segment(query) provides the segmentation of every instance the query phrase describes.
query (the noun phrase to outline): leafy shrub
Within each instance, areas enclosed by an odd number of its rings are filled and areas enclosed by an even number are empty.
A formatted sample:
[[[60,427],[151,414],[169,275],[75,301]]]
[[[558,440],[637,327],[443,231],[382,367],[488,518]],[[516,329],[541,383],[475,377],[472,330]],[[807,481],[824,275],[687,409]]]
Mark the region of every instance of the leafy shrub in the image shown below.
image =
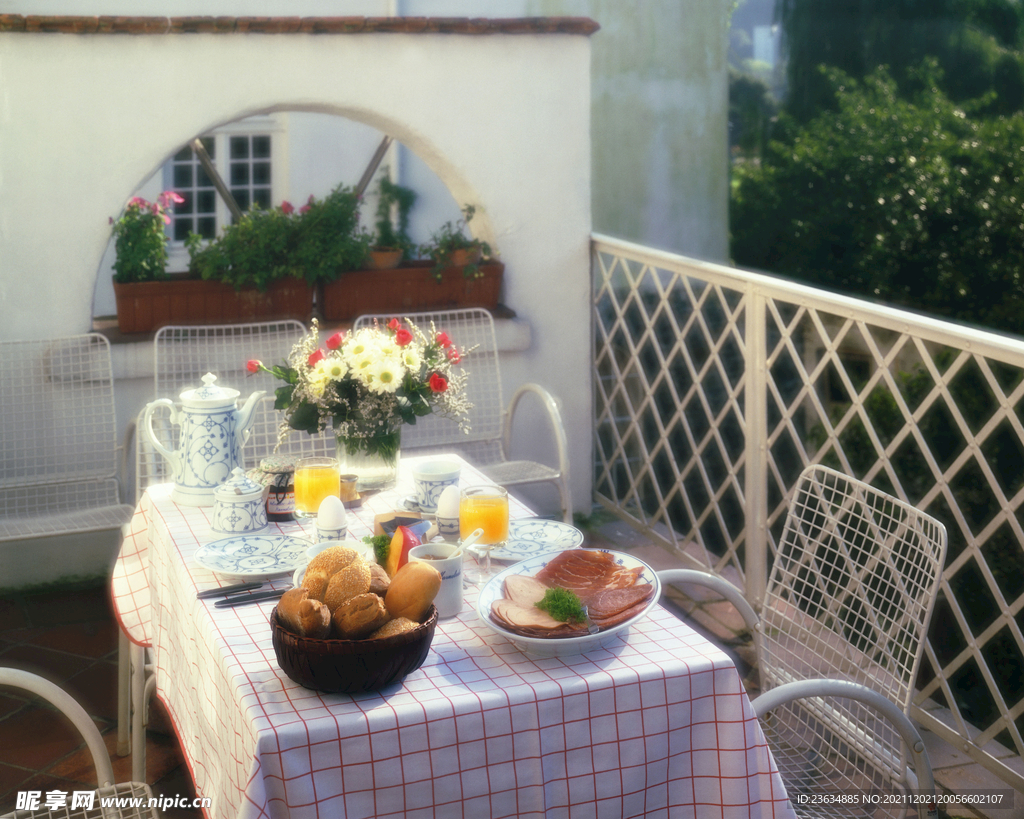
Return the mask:
[[[895,83],[883,69],[857,83],[836,69],[825,70],[835,96],[836,110],[822,112],[801,127],[782,117],[779,139],[771,141],[761,163],[737,166],[731,206],[732,256],[738,265],[771,271],[817,285],[1017,333],[1024,324],[1024,187],[1021,176],[1024,159],[1024,115],[978,121],[936,89],[934,62],[919,73],[917,87],[911,97],[899,97]]]

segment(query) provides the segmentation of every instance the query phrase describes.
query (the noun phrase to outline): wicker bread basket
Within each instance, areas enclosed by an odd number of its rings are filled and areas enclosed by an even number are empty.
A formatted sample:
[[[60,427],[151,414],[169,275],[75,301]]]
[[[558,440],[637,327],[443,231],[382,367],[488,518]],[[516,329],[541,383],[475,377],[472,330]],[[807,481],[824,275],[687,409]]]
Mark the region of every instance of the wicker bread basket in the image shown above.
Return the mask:
[[[436,608],[431,606],[426,621],[414,630],[383,639],[371,640],[316,639],[299,637],[285,629],[278,621],[276,606],[271,614],[272,640],[279,666],[289,678],[307,688],[328,693],[357,693],[376,690],[399,682],[422,665],[429,651],[438,618]]]

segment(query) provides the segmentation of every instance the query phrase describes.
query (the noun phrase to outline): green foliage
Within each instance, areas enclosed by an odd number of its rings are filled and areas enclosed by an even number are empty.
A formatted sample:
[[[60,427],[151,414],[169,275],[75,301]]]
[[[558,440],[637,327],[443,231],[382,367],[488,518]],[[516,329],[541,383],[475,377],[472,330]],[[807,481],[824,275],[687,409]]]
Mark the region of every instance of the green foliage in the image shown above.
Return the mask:
[[[350,189],[340,186],[322,200],[311,199],[298,213],[288,202],[269,210],[253,208],[234,223],[225,228],[220,237],[204,245],[199,236],[191,234],[186,242],[191,258],[190,269],[205,279],[227,282],[237,289],[250,286],[264,291],[272,282],[289,277],[301,278],[311,285],[336,279],[341,272],[359,268],[364,261],[369,242],[368,235],[358,230],[358,199]]]
[[[166,279],[167,237],[164,229],[174,202],[182,200],[173,192],[164,192],[152,203],[137,196],[131,200],[118,220],[111,219],[112,231],[115,238],[116,259],[114,265],[115,274],[114,280],[119,283],[141,282]]]
[[[376,232],[372,241],[372,246],[378,248],[402,249],[404,258],[409,258],[415,246],[408,235],[409,214],[418,195],[412,190],[392,182],[385,174],[381,176],[379,184],[379,194],[375,225]],[[397,222],[393,217],[393,209],[397,211]]]
[[[838,110],[822,112],[801,127],[785,116],[761,163],[737,166],[731,209],[732,255],[738,265],[772,271],[817,285],[1018,333],[1024,318],[1024,186],[1021,175],[1024,115],[978,121],[950,101],[936,86],[937,70],[933,63],[915,76],[916,90],[911,98],[900,97],[895,81],[882,69],[858,83],[834,68],[825,72]]]
[[[770,131],[770,125],[779,110],[767,82],[755,76],[730,69],[729,80],[729,121],[731,145],[741,154],[747,157],[761,156],[767,143]]]
[[[1022,55],[1011,49],[1019,49],[1024,39],[1024,7],[1014,0],[860,0],[856,4],[829,0],[780,0],[777,13],[785,35],[788,86],[787,111],[802,123],[831,103],[830,89],[817,69],[820,65],[834,66],[858,81],[885,65],[902,90],[911,79],[915,69],[926,57],[934,57],[944,71],[939,86],[952,100],[964,103],[998,87],[999,93],[991,98],[992,114],[1008,114],[1019,110],[1024,97],[996,84],[1003,78],[1021,70]]]
[[[443,270],[453,264],[452,258],[455,251],[479,249],[483,259],[491,256],[491,249],[488,243],[467,236],[465,231],[475,214],[475,205],[465,205],[462,210],[463,218],[454,223],[450,221],[445,223],[439,230],[432,235],[430,241],[419,249],[424,257],[432,259],[435,263],[431,273],[440,282]],[[479,278],[483,275],[477,262],[464,265],[463,274],[466,278]]]

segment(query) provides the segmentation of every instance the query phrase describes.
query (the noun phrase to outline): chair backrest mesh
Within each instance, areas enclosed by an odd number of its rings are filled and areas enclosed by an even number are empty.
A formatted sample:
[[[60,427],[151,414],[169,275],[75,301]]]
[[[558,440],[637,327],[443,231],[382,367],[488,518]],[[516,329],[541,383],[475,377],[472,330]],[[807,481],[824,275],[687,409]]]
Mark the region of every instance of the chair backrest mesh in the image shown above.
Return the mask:
[[[759,643],[759,660],[764,690],[791,680],[825,677],[852,680],[878,691],[908,712],[928,621],[935,598],[944,558],[946,539],[945,527],[931,517],[873,487],[823,466],[808,467],[797,484],[766,590]],[[835,721],[829,726],[853,745],[859,735],[854,714],[822,708],[817,718]],[[898,747],[869,754],[881,758],[898,757]]]
[[[166,326],[157,331],[154,341],[155,397],[176,399],[183,390],[200,386],[202,377],[209,371],[218,376],[218,385],[239,390],[243,398],[254,390],[262,389],[271,391],[283,385],[267,373],[249,374],[245,366],[250,359],[259,359],[267,365],[284,363],[293,346],[307,331],[301,322],[288,320],[261,323],[202,326]]]
[[[464,353],[461,368],[468,374],[467,396],[471,405],[469,434],[462,432],[454,421],[435,415],[420,418],[415,425],[405,425],[402,429],[402,448],[418,448],[496,440],[501,438],[504,407],[497,345],[493,319],[489,311],[481,308],[471,308],[395,314],[363,315],[356,319],[354,328],[373,326],[375,321],[385,325],[393,317],[410,320],[429,337],[431,330],[447,333],[458,350]]]
[[[98,334],[85,334],[69,337],[32,341],[0,341],[0,462],[0,486],[26,486],[50,483],[114,477],[117,469],[117,437],[109,340]]]

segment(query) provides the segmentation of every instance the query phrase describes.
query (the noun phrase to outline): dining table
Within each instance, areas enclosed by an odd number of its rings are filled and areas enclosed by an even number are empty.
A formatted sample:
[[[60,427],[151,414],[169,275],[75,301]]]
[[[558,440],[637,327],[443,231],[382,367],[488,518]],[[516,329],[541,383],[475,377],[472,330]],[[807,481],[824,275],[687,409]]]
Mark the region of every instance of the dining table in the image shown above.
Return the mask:
[[[112,575],[111,590],[116,617],[127,638],[150,652],[156,695],[166,709],[199,797],[209,797],[208,819],[334,819],[338,817],[473,817],[665,817],[789,817],[795,815],[733,660],[660,603],[605,644],[581,653],[542,657],[525,650],[480,619],[475,608],[480,589],[467,583],[461,613],[439,621],[425,662],[401,682],[366,694],[328,694],[308,689],[291,680],[277,664],[269,620],[276,600],[226,608],[215,607],[216,599],[197,599],[197,592],[236,582],[196,563],[195,554],[203,546],[222,537],[211,529],[212,507],[182,506],[171,500],[171,483],[146,488],[127,527]],[[348,537],[357,540],[372,533],[375,515],[404,510],[413,490],[412,469],[421,458],[401,456],[396,487],[372,496],[348,513]],[[270,523],[268,533],[313,540],[316,524],[309,519]],[[461,486],[490,482],[470,464],[458,458]],[[510,493],[510,516],[517,520],[533,517],[535,512]],[[268,588],[286,588],[290,574],[269,579]]]

